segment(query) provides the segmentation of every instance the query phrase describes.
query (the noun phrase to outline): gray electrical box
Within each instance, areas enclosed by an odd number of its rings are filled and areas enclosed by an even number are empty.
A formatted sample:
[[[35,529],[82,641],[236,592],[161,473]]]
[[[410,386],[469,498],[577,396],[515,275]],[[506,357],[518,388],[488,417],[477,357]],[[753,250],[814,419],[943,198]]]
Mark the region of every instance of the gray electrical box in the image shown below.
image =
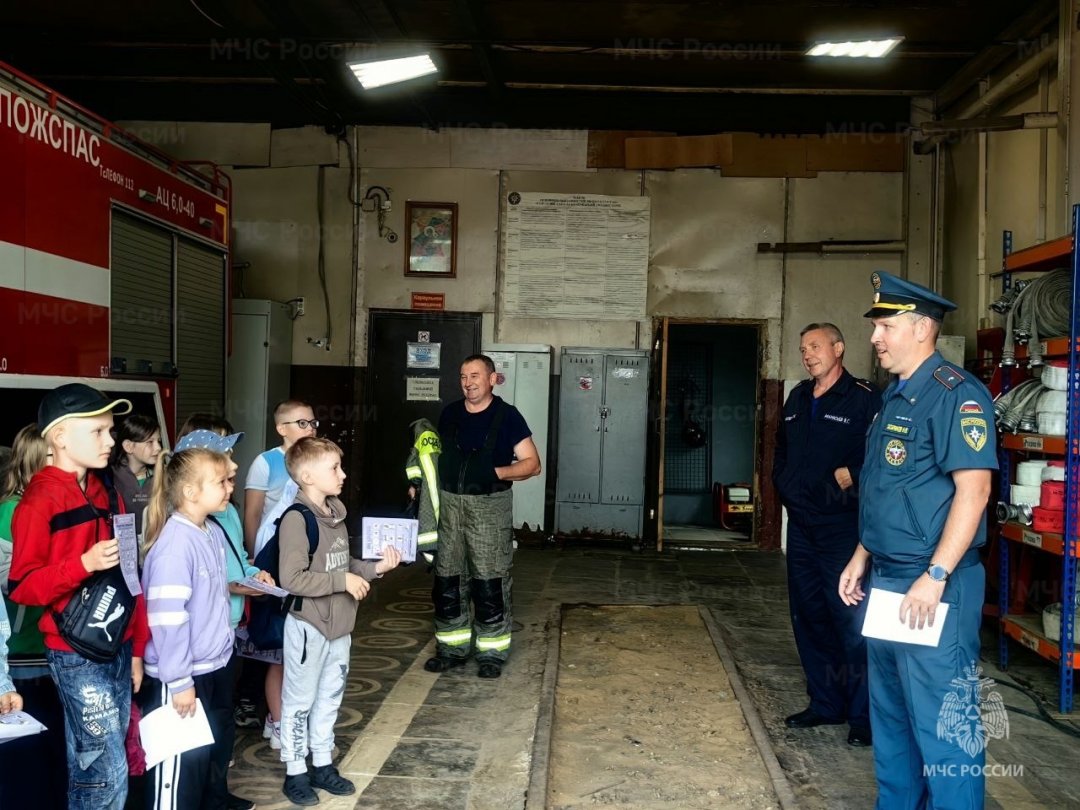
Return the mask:
[[[648,381],[648,355],[646,351],[625,349],[563,348],[561,359],[560,396],[558,432],[558,471],[555,520],[557,533],[640,538],[642,533],[646,452]]]
[[[226,402],[226,416],[236,430],[245,433],[245,437],[234,449],[233,457],[238,466],[235,496],[242,514],[245,480],[251,463],[263,451],[282,444],[271,414],[275,406],[289,397],[292,354],[292,337],[293,325],[288,304],[260,299],[232,299],[232,352],[228,362],[228,394]]]

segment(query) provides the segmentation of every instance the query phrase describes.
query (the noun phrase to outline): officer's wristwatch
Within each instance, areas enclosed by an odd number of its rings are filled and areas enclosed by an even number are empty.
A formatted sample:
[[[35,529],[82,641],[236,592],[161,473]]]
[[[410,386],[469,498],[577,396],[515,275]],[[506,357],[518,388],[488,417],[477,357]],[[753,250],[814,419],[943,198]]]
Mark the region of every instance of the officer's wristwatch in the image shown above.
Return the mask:
[[[931,564],[928,568],[926,572],[930,578],[936,582],[942,583],[946,583],[951,573],[943,566],[938,564]]]

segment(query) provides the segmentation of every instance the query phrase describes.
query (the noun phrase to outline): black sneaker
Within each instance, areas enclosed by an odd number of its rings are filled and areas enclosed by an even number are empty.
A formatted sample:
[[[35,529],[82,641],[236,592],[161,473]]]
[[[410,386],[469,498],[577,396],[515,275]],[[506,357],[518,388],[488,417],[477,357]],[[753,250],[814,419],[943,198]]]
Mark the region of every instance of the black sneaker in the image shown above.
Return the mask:
[[[478,673],[478,677],[486,679],[495,679],[501,677],[501,668],[499,664],[490,662],[484,662],[479,664]]]
[[[230,793],[227,796],[226,807],[230,810],[255,810],[255,802],[243,798]]]
[[[310,783],[312,787],[324,790],[334,795],[349,795],[355,793],[355,786],[351,781],[341,776],[336,767],[332,765],[314,767],[311,773]]]
[[[429,672],[441,673],[453,668],[463,666],[466,660],[463,658],[454,658],[442,656],[436,656],[429,659],[425,662],[424,669]]]
[[[260,725],[260,721],[254,705],[250,700],[245,699],[241,699],[235,708],[233,713],[235,725],[240,728],[255,728]]]
[[[282,791],[288,800],[295,805],[308,806],[318,805],[319,801],[318,797],[312,788],[312,783],[308,773],[286,776]]]

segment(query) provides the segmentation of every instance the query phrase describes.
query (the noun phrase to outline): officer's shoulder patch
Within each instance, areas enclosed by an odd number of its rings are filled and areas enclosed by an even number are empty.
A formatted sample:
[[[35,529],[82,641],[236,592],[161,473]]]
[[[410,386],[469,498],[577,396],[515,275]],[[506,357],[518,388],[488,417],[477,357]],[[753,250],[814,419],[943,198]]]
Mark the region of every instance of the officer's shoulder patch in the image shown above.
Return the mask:
[[[934,372],[933,375],[936,380],[949,390],[953,390],[958,385],[964,381],[964,376],[954,368],[946,364],[938,367]]]
[[[864,379],[860,379],[856,378],[854,381],[856,385],[864,389],[869,392],[873,393],[875,389],[873,385],[870,381]]]

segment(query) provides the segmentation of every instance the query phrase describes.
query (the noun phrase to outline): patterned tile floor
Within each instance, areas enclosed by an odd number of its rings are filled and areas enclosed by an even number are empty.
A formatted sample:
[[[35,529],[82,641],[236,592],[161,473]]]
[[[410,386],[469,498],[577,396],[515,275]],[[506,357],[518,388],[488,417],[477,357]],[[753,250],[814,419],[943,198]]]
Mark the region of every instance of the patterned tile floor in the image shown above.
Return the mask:
[[[866,808],[875,794],[871,753],[847,747],[843,726],[794,732],[783,727],[783,716],[805,707],[805,687],[789,627],[784,557],[755,551],[636,553],[618,546],[567,546],[560,550],[520,548],[515,556],[514,581],[516,630],[513,656],[499,681],[479,681],[474,664],[437,676],[423,671],[422,663],[432,652],[430,577],[421,565],[401,570],[379,582],[361,608],[354,636],[350,681],[337,730],[338,765],[360,788],[358,795],[343,800],[324,796],[319,807],[373,810],[517,810],[525,806],[532,743],[546,653],[546,625],[557,603],[674,603],[707,605],[722,628],[779,758],[804,808]],[[1075,771],[1080,742],[1020,713],[1013,712],[1009,740],[993,741],[989,752],[998,763],[1024,767],[1023,777],[988,779],[988,808],[1080,807],[1080,780]],[[230,783],[233,792],[255,800],[260,808],[290,808],[280,791],[284,769],[257,730],[239,732]],[[1020,653],[1012,668],[1046,696],[1052,692],[1053,669]],[[1002,689],[1007,705],[1032,711],[1032,703],[1018,693]],[[985,658],[996,660],[996,636],[990,631],[984,641]],[[986,663],[987,676],[1006,678]]]

